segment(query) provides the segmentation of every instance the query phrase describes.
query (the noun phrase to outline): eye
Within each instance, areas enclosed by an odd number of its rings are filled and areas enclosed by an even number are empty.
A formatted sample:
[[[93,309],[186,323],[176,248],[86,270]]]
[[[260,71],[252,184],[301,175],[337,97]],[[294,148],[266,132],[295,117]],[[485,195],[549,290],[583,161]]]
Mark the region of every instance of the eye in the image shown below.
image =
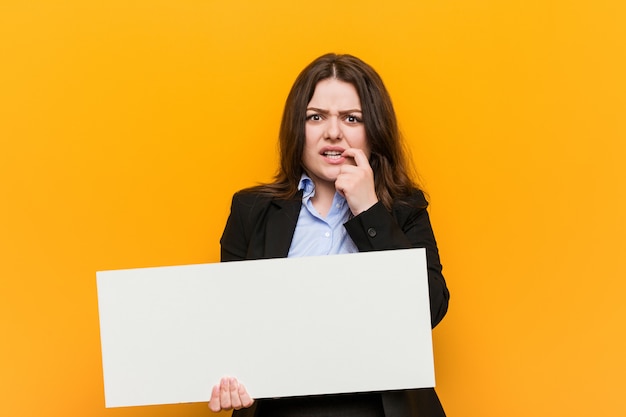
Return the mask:
[[[322,120],[322,118],[320,114],[315,113],[307,116],[306,119],[308,121],[318,121]]]
[[[357,116],[352,114],[345,116],[345,120],[349,123],[358,123],[362,122],[361,118],[360,118]]]

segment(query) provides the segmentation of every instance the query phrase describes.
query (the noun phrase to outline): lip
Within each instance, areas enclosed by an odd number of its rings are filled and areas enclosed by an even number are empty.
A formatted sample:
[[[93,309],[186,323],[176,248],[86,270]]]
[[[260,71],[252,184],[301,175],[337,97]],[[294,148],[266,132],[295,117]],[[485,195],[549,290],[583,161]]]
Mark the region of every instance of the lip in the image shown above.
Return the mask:
[[[325,146],[320,150],[319,154],[323,157],[324,161],[332,165],[336,165],[341,164],[345,161],[346,158],[342,156],[336,157],[329,157],[325,155],[328,152],[338,152],[341,156],[346,149],[341,147],[335,146]]]
[[[343,153],[345,150],[345,148],[337,146],[325,146],[320,150],[320,154],[324,154],[325,152],[332,151]]]

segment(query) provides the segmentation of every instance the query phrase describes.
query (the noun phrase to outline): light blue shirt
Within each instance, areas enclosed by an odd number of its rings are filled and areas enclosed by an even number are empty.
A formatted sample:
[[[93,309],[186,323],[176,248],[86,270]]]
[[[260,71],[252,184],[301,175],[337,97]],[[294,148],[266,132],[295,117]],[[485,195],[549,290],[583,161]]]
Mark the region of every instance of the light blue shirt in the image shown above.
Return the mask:
[[[289,250],[288,257],[314,256],[359,252],[357,248],[348,234],[343,224],[349,220],[351,212],[345,198],[335,192],[331,208],[326,218],[322,217],[313,206],[311,199],[315,194],[315,186],[313,182],[307,175],[303,174],[299,184],[298,189],[303,191],[302,203],[293,239]]]

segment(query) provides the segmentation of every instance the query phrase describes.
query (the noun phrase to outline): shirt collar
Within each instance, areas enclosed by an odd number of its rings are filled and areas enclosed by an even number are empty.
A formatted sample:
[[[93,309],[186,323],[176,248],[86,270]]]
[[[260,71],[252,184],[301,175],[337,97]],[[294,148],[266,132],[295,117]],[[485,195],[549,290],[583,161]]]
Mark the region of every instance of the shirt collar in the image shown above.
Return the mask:
[[[315,195],[315,185],[312,179],[305,173],[303,173],[299,182],[298,187],[298,191],[302,190],[303,194],[302,198],[303,202],[306,202]],[[333,205],[337,204],[342,208],[345,206],[346,202],[345,198],[336,192],[334,198]]]
[[[303,190],[303,200],[311,198],[315,195],[315,185],[312,180],[307,174],[303,173],[300,180],[298,186],[298,190]]]

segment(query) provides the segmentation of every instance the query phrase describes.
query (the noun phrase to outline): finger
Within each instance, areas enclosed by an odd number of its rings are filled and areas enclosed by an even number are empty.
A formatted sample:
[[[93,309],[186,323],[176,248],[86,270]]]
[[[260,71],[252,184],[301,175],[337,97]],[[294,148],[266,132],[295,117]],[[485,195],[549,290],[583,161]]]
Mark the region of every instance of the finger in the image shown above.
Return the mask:
[[[238,381],[234,378],[230,378],[229,383],[229,387],[231,403],[231,407],[235,409],[240,409],[242,406],[241,400],[239,394],[239,390]]]
[[[225,377],[221,379],[220,386],[220,404],[222,409],[231,409],[230,386],[230,379]]]
[[[356,173],[361,171],[361,168],[360,168],[355,165],[342,165],[340,168],[339,175],[345,174],[343,175],[349,174]]]
[[[348,148],[342,153],[342,157],[344,157],[345,161],[345,163],[341,166],[358,166],[357,162],[355,158],[355,152],[358,150],[353,148]]]
[[[242,406],[246,408],[249,407],[253,404],[254,400],[251,398],[243,384],[239,384],[239,395],[241,400]]]
[[[345,173],[343,173],[343,167],[334,183],[335,189],[341,196],[345,198],[345,192],[346,182],[344,178],[345,177]]]
[[[216,412],[217,412],[221,411],[220,396],[220,385],[218,384],[212,388],[211,398],[208,405],[211,411]]]
[[[342,165],[335,182],[335,187],[344,190],[351,189],[359,184],[373,184],[373,177],[367,167],[366,168],[349,165]]]
[[[354,159],[356,166],[369,166],[369,161],[362,149],[354,148],[348,148],[343,152],[342,157],[350,157]]]

